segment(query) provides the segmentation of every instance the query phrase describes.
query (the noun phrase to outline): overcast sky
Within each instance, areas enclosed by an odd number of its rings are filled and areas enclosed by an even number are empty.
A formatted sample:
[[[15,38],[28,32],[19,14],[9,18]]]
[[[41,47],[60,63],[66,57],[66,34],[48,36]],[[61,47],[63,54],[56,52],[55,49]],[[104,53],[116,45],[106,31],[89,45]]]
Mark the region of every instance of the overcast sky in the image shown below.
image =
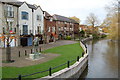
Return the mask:
[[[97,16],[98,16],[98,17],[100,20],[101,22],[105,17],[106,13],[105,8],[106,5],[110,4],[112,0],[18,0],[21,1],[25,1],[31,4],[35,4],[40,5],[42,9],[46,11],[52,15],[55,14],[57,14],[68,17],[75,16],[79,18],[80,18],[82,24],[85,23],[86,18],[89,14],[90,13],[92,12],[93,13]]]

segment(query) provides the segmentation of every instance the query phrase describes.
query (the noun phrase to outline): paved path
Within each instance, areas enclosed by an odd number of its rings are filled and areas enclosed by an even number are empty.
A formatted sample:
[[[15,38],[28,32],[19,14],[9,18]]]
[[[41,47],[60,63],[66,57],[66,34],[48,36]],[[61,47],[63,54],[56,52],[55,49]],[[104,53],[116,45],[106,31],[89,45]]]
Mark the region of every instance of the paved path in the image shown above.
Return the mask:
[[[13,60],[15,60],[15,62],[11,63],[3,63],[2,66],[12,66],[21,67],[25,66],[34,65],[36,64],[45,62],[54,58],[61,55],[58,54],[51,54],[53,53],[43,54],[40,56],[44,57],[40,59],[35,61],[29,60],[25,58],[28,58],[28,54],[32,53],[31,52],[31,48],[32,50],[33,46],[22,47],[20,46],[21,47],[17,47],[11,48],[12,61]],[[42,44],[39,46],[43,49],[41,50],[44,50],[55,47],[63,45],[72,44],[76,43],[76,41],[64,40],[58,40],[60,41],[56,41],[55,43],[43,44]],[[5,53],[5,49],[0,49],[2,52],[2,60],[5,60],[5,55],[6,57]],[[21,56],[22,57],[18,57],[18,53],[20,50]],[[27,52],[27,56],[25,56],[25,49]]]

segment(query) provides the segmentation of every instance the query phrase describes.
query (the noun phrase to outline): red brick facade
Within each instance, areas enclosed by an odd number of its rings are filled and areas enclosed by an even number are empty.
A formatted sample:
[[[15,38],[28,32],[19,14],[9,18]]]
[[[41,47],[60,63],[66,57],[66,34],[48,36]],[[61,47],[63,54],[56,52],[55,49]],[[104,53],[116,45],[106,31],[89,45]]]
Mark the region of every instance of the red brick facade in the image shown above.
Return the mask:
[[[73,20],[63,16],[55,15],[51,16],[49,13],[45,12],[44,23],[44,33],[46,34],[44,34],[46,37],[46,41],[47,43],[52,42],[58,39],[65,39],[67,36],[71,36],[71,38],[74,38],[76,34],[77,35],[79,31],[79,23],[77,23],[77,22]]]

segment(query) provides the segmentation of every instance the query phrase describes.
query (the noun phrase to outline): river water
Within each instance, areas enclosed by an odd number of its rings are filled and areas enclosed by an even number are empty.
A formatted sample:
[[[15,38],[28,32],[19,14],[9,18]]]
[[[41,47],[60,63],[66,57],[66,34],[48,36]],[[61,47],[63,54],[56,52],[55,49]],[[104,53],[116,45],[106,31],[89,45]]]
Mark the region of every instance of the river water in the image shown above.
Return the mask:
[[[118,43],[116,42],[111,41],[107,39],[103,40],[93,41],[90,41],[86,43],[88,51],[89,56],[88,65],[88,66],[81,76],[80,76],[79,80],[81,80],[81,78],[85,78],[83,79],[85,80],[89,78],[118,78]]]

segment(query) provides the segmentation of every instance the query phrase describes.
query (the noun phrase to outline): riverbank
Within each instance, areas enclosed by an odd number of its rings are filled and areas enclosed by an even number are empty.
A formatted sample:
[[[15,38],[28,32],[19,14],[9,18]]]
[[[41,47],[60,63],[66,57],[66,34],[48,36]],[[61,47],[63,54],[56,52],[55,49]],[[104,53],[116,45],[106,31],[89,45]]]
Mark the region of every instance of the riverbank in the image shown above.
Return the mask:
[[[79,44],[80,43],[74,43],[76,44],[71,44],[62,46],[56,47],[49,49],[46,50],[41,53],[52,53],[59,54],[61,55],[56,58],[44,63],[32,66],[23,67],[17,68],[19,67],[3,67],[3,78],[14,78],[21,74],[22,76],[25,75],[26,75],[40,71],[42,71],[50,68],[51,66],[52,68],[64,63],[68,62],[67,61],[75,59],[76,61],[76,57],[79,56],[81,57],[83,55],[81,54],[83,50],[82,49]],[[49,75],[48,74],[48,70],[47,72],[40,74],[41,73],[30,76],[24,77],[25,78],[32,78],[30,79],[39,78],[45,76]],[[53,71],[52,72],[52,73],[60,70],[66,67],[66,65],[64,65],[64,66],[57,69]],[[71,66],[74,62],[70,64]]]

